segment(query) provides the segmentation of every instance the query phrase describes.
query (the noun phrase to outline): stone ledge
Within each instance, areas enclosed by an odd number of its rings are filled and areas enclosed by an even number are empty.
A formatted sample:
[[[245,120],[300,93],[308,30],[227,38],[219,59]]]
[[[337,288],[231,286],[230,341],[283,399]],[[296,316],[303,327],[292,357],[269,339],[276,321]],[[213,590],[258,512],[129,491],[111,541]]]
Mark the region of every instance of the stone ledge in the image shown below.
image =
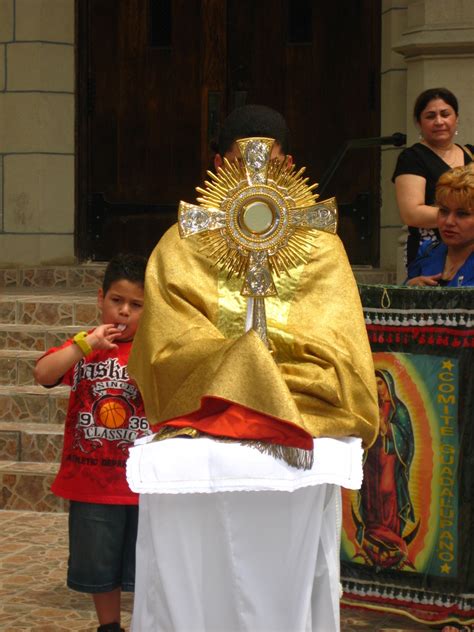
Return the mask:
[[[97,289],[101,284],[106,265],[106,263],[87,263],[67,266],[7,267],[0,267],[0,287],[49,288],[72,288],[76,289],[83,288]]]
[[[80,328],[88,328],[96,326],[100,320],[100,314],[97,304],[97,298],[96,293],[89,290],[60,290],[40,291],[37,287],[33,290],[26,290],[22,288],[9,289],[4,292],[0,304],[0,328],[2,323],[33,326],[61,327],[66,326],[76,326]]]
[[[32,462],[10,461],[0,461],[0,473],[7,471],[12,473],[37,474],[56,474],[59,468],[59,463],[44,463]]]
[[[66,386],[60,386],[49,389],[37,385],[19,386],[0,386],[0,420],[6,423],[17,422],[35,423],[39,424],[50,423],[63,424],[65,419],[68,405],[70,388]]]
[[[24,386],[29,385],[34,383],[33,372],[36,360],[43,353],[39,351],[21,350],[15,349],[13,350],[0,350],[0,385],[8,386],[9,385],[14,386],[19,385]]]
[[[367,268],[361,268],[353,267],[353,272],[357,282],[361,284],[385,284],[389,285],[396,283],[396,271],[389,269]]]
[[[433,55],[437,56],[452,55],[456,56],[461,55],[470,56],[474,55],[474,28],[458,27],[460,28],[443,28],[439,27],[435,28],[424,27],[423,29],[414,29],[411,31],[406,31],[398,42],[393,47],[393,51],[403,55],[406,58],[418,57],[424,55]]]
[[[2,324],[0,327],[0,349],[7,350],[24,350],[45,351],[52,347],[60,346],[64,342],[71,337],[81,329],[79,326],[46,327],[41,325]]]
[[[60,461],[63,441],[63,426],[58,424],[34,423],[26,423],[14,422],[0,422],[0,460],[9,460],[19,462],[44,462],[55,463]]]
[[[13,268],[28,265],[32,266],[41,265],[71,265],[75,262],[74,251],[74,233],[66,234],[38,233],[34,234],[14,233],[0,233],[0,264],[4,268]]]
[[[55,397],[68,396],[71,387],[65,385],[61,385],[49,388],[46,388],[40,385],[26,385],[24,386],[0,386],[0,395],[10,394],[13,392],[14,394],[33,395],[45,395]]]
[[[101,285],[106,265],[106,261],[96,263],[87,263],[74,265],[54,266],[0,267],[0,287],[5,287],[9,291],[13,288],[29,288],[41,291],[48,288],[48,292],[54,288],[58,291],[63,290],[97,290]],[[362,276],[366,278],[390,278],[395,272],[394,270],[382,268],[358,267],[354,265],[352,269],[356,279]]]
[[[63,512],[67,510],[68,503],[51,492],[50,488],[59,467],[59,463],[43,463],[8,461],[0,461],[0,509],[19,510],[28,510],[42,512]]]

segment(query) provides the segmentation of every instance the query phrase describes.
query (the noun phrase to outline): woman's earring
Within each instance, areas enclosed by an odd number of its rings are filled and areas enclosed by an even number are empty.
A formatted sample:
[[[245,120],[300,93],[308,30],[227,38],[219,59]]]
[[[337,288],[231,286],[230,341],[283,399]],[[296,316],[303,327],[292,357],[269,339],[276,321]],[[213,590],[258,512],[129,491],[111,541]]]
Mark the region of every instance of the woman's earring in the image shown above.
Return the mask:
[[[457,128],[455,131],[455,135],[457,136],[459,132],[458,132]]]

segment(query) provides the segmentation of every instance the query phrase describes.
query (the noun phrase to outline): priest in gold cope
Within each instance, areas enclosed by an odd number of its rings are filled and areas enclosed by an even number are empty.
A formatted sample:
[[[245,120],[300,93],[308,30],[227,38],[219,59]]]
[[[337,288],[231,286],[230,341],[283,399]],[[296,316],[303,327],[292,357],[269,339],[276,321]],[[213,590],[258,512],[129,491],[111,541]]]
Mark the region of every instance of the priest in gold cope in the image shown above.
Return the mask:
[[[359,487],[362,470],[361,440],[368,447],[378,434],[378,410],[374,371],[357,287],[343,247],[336,233],[337,219],[335,200],[320,202],[300,170],[294,169],[282,150],[282,139],[268,126],[268,108],[247,105],[229,116],[224,128],[236,118],[244,122],[230,148],[222,148],[222,167],[200,189],[196,204],[181,202],[178,222],[163,237],[150,257],[146,276],[144,310],[128,367],[141,389],[149,422],[162,424],[158,437],[167,439],[134,448],[129,479],[141,494],[136,593],[133,620],[135,629],[253,630],[339,632],[339,563],[338,554],[340,486]]]

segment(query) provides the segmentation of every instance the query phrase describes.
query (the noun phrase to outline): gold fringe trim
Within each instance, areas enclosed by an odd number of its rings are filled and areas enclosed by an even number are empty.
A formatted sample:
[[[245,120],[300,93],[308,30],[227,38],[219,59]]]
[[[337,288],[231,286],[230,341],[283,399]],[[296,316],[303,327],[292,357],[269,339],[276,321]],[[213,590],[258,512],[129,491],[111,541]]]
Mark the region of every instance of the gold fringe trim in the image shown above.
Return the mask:
[[[199,437],[201,433],[197,430],[191,427],[177,428],[165,426],[162,426],[158,431],[153,438],[152,442],[159,441],[172,438],[181,437],[186,437],[195,438]]]
[[[238,443],[258,450],[259,452],[273,456],[274,458],[282,460],[289,465],[298,469],[307,470],[312,468],[314,460],[314,454],[313,450],[307,450],[276,444],[272,444],[265,442],[253,440],[239,440]]]
[[[308,450],[254,440],[242,440],[232,439],[228,437],[210,435],[199,431],[191,427],[178,428],[162,426],[153,438],[153,442],[173,438],[182,437],[197,438],[202,436],[226,443],[238,443],[241,445],[253,448],[264,454],[268,454],[277,459],[283,460],[289,465],[298,469],[308,470],[312,468],[314,460],[314,455],[313,450]]]

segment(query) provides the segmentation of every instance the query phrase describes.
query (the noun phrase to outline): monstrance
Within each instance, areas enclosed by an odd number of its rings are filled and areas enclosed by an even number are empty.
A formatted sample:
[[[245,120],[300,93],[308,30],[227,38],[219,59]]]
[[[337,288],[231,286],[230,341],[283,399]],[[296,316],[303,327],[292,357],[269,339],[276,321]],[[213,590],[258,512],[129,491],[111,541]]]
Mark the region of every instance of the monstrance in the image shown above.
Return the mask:
[[[180,201],[178,219],[180,236],[184,238],[197,234],[201,237],[203,250],[209,257],[213,264],[243,279],[241,294],[248,299],[247,329],[253,328],[268,347],[264,298],[278,294],[272,275],[291,274],[291,269],[307,261],[314,242],[314,230],[336,233],[337,227],[337,205],[334,197],[317,203],[318,196],[314,191],[318,184],[308,185],[308,178],[303,178],[305,167],[297,171],[294,165],[288,166],[288,160],[270,160],[274,139],[258,137],[236,140],[243,160],[231,163],[226,159],[217,173],[207,172],[211,180],[205,182],[205,187],[195,189],[203,196],[197,198],[198,205]]]

